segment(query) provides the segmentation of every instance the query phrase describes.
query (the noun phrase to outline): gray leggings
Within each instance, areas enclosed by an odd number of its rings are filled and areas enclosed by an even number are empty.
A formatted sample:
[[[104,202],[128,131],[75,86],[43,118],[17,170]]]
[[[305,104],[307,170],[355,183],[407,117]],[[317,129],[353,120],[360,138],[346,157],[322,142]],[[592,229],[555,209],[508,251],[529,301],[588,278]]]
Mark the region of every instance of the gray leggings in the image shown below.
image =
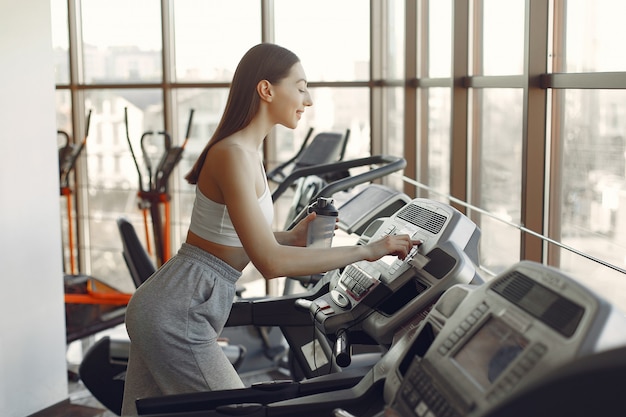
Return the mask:
[[[235,294],[235,284],[241,273],[218,258],[192,245],[183,244],[179,252],[138,288],[127,307],[126,316],[126,327],[131,340],[131,348],[126,376],[122,416],[137,415],[135,400],[141,398],[202,391],[243,388],[244,384],[216,341],[229,315]]]

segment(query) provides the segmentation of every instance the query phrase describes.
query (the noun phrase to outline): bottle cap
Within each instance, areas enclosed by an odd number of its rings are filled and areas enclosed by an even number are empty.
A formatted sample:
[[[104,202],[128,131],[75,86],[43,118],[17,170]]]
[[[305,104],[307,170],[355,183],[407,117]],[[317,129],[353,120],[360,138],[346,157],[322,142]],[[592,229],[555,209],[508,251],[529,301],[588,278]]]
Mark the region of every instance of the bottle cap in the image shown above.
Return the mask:
[[[310,213],[314,211],[319,215],[332,216],[338,216],[338,210],[334,207],[332,198],[319,197],[317,201],[309,206],[308,212]]]

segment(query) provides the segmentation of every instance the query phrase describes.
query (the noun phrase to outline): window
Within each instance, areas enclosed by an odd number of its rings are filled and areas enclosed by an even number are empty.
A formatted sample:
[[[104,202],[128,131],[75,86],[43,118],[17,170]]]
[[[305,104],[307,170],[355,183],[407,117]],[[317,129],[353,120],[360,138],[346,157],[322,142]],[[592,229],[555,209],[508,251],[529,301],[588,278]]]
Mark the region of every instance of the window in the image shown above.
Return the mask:
[[[84,79],[86,83],[100,84],[105,83],[134,83],[159,82],[162,77],[162,60],[161,13],[160,0],[140,0],[129,2],[122,0],[112,0],[105,2],[81,2],[82,14],[82,24],[81,28],[83,41],[82,49],[84,65]]]
[[[189,137],[185,146],[182,157],[174,173],[171,177],[172,187],[175,191],[171,193],[175,203],[173,207],[174,211],[171,218],[173,230],[172,237],[172,247],[179,247],[186,237],[192,211],[194,195],[194,188],[183,178],[191,169],[201,152],[216,129],[227,101],[228,93],[228,88],[180,88],[175,90],[175,99],[177,111],[179,147],[186,136],[190,118],[192,118]]]
[[[311,65],[308,73],[315,107],[308,109],[298,129],[294,131],[278,127],[273,135],[278,157],[268,154],[268,163],[291,156],[298,148],[309,128],[343,131],[350,129],[350,139],[346,153],[352,157],[368,155],[370,147],[369,108],[369,89],[362,85],[369,80],[369,9],[357,1],[341,3],[349,13],[336,15],[334,29],[327,33],[330,40],[344,39],[330,53],[311,30],[308,37],[302,37],[302,6],[318,11],[317,24],[325,26],[328,16],[317,2],[285,2],[275,13],[277,39],[263,39],[261,2],[246,0],[228,2],[188,0],[165,2],[158,0],[142,0],[131,4],[115,1],[104,4],[76,1],[76,28],[69,28],[67,1],[51,0],[57,61],[58,105],[58,128],[72,129],[73,106],[83,106],[84,111],[93,111],[87,145],[81,160],[74,196],[77,215],[74,220],[81,225],[77,238],[81,257],[80,270],[93,275],[121,290],[132,291],[132,284],[121,255],[121,243],[115,221],[120,216],[129,217],[148,250],[155,251],[151,217],[143,200],[137,194],[141,187],[148,188],[146,156],[153,170],[162,155],[163,136],[159,132],[168,132],[174,146],[183,143],[192,109],[194,114],[189,137],[182,158],[171,178],[171,247],[175,250],[185,238],[193,201],[193,189],[183,178],[215,130],[226,101],[229,83],[240,58],[250,47],[263,41],[273,41],[290,48]],[[69,44],[71,31],[80,34],[73,49],[75,56],[71,58]],[[81,71],[70,78],[70,57]],[[355,45],[346,55],[342,42]],[[67,229],[69,223],[64,216],[63,227]],[[344,85],[334,85],[335,81],[348,82]],[[127,137],[133,146],[132,156]],[[140,186],[138,168],[143,181]],[[152,130],[154,135],[143,136]]]
[[[626,59],[618,51],[623,49],[623,40],[626,35],[626,28],[623,24],[622,17],[626,11],[626,4],[619,0],[602,0],[596,1],[570,0],[565,3],[565,46],[564,50],[565,72],[601,72],[622,71],[626,70]]]
[[[452,1],[430,1],[428,4],[428,76],[433,78],[442,77],[450,77],[451,73],[451,59],[452,55],[451,51],[452,39],[452,13],[451,9],[452,5]]]
[[[367,156],[370,151],[370,105],[369,90],[357,82],[370,80],[370,45],[369,41],[370,11],[361,0],[351,0],[338,2],[331,0],[275,0],[274,5],[274,29],[275,43],[290,49],[300,58],[306,74],[314,106],[306,109],[304,116],[295,131],[277,127],[274,147],[276,160],[267,161],[273,164],[286,160],[295,154],[300,147],[309,129],[313,127],[315,133],[326,131],[344,132],[350,130],[345,159]]]
[[[623,232],[626,226],[626,143],[624,135],[626,131],[626,92],[622,90],[582,90],[573,89],[563,91],[564,112],[563,117],[563,131],[560,138],[562,145],[560,156],[561,168],[560,195],[560,212],[561,224],[560,241],[571,247],[622,268],[626,268],[626,257],[622,254],[626,241]],[[614,272],[561,249],[559,266],[565,271],[583,278],[585,282],[597,285],[608,277],[621,278]],[[612,297],[619,298],[618,293],[612,293]]]
[[[439,199],[441,195],[449,195],[450,189],[450,153],[451,149],[450,138],[450,108],[451,102],[450,89],[446,88],[430,88],[428,91],[428,115],[427,119],[428,145],[427,149],[428,177],[428,185],[435,190],[437,194],[433,194],[430,198]]]
[[[138,233],[146,243],[142,218],[142,200],[137,196],[140,189],[139,172],[134,164],[136,160],[142,176],[142,189],[148,189],[149,183],[146,160],[155,168],[162,153],[163,136],[158,134],[150,135],[146,132],[163,132],[162,93],[157,89],[97,89],[88,91],[85,95],[85,107],[92,110],[89,134],[85,148],[86,181],[83,185],[82,202],[89,209],[83,213],[82,220],[86,235],[81,249],[86,256],[85,262],[89,265],[95,276],[100,277],[106,282],[111,277],[127,277],[128,273],[120,251],[121,243],[116,224],[117,217],[124,216],[134,222]],[[132,280],[118,279],[120,290],[133,291]],[[128,139],[132,145],[132,154]]]
[[[379,115],[383,128],[381,148],[385,154],[405,156],[404,133],[404,117],[405,111],[403,80],[405,76],[405,14],[403,1],[394,0],[387,2],[384,30],[386,43],[383,48],[383,53],[381,57],[381,74],[374,74],[383,78],[388,85],[382,89],[383,102],[382,107],[383,116]],[[390,177],[385,180],[385,184],[401,190],[403,186],[401,177]]]
[[[479,207],[509,222],[517,224],[521,222],[520,212],[521,208],[522,126],[522,91],[518,89],[484,89],[476,91],[482,106],[476,110],[480,116],[479,143],[477,166],[473,167],[478,173],[477,192],[479,196]],[[480,248],[482,265],[497,274],[519,260],[520,246],[520,231],[482,215],[479,222],[482,230]]]
[[[482,75],[505,75],[522,74],[524,70],[524,0],[510,0],[506,1],[496,0],[483,0],[477,4],[483,3],[482,61],[478,62],[482,68]]]
[[[69,78],[70,74],[69,67],[69,33],[68,18],[67,1],[61,0],[51,0],[52,34],[52,43],[54,51],[55,69],[55,79],[57,84],[69,84]]]
[[[369,79],[369,34],[370,24],[369,7],[362,0],[344,0],[339,2],[332,0],[274,0],[275,21],[274,26],[276,43],[293,51],[301,59],[309,81],[348,81]]]
[[[267,144],[265,164],[270,168],[296,154],[310,128],[316,131],[350,131],[346,159],[382,152],[405,157],[412,170],[384,181],[413,195],[448,201],[466,211],[481,228],[481,260],[483,268],[496,274],[522,258],[557,266],[623,307],[625,290],[622,228],[626,222],[626,143],[624,138],[626,63],[619,52],[625,30],[620,20],[624,7],[621,0],[532,2],[528,0],[477,0],[470,2],[434,0],[367,2],[360,0],[235,0],[226,2],[213,0],[74,2],[51,0],[57,91],[57,128],[81,139],[79,116],[93,110],[86,151],[77,166],[75,192],[81,271],[105,278],[127,274],[121,256],[121,244],[114,223],[119,215],[129,216],[146,244],[152,237],[144,234],[144,222],[137,195],[138,175],[126,138],[124,108],[128,113],[129,133],[140,168],[145,167],[140,148],[141,135],[147,131],[169,131],[176,146],[184,142],[191,109],[195,111],[189,140],[171,181],[172,248],[176,248],[186,236],[194,190],[183,178],[216,128],[228,93],[228,85],[241,55],[258,42],[271,41],[291,49],[302,59],[314,105],[308,108],[297,129],[276,128]],[[159,156],[158,139],[146,149],[155,161]],[[63,211],[63,231],[68,231],[67,212]]]
[[[179,0],[172,2],[174,14],[176,80],[180,82],[206,81],[221,82],[230,82],[236,66],[242,56],[250,47],[261,42],[261,10],[259,1],[239,0],[222,1],[218,0]]]

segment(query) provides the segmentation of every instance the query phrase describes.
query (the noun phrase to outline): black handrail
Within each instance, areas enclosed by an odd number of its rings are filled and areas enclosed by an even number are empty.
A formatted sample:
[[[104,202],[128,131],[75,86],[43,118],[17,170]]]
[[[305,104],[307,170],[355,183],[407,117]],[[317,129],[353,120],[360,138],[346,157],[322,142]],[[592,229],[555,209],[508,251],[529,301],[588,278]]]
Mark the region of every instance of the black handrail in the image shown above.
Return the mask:
[[[289,187],[293,182],[300,178],[315,175],[346,171],[352,168],[373,165],[381,165],[373,169],[353,176],[346,177],[328,184],[317,193],[310,201],[315,201],[320,197],[331,197],[334,193],[352,188],[357,185],[371,181],[385,176],[402,169],[406,166],[406,160],[401,157],[386,155],[377,155],[363,158],[320,165],[298,169],[288,175],[282,183],[274,191],[272,195],[273,201],[276,201]],[[291,229],[300,220],[306,215],[306,207],[294,219],[287,229]]]

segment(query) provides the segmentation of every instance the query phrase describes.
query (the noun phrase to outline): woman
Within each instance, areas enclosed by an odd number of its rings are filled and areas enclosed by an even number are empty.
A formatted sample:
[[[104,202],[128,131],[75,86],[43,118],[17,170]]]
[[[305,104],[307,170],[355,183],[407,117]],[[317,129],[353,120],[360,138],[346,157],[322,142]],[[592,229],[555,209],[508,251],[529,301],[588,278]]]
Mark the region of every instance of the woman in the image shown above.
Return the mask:
[[[135,400],[140,398],[198,391],[243,388],[243,383],[217,343],[217,339],[229,315],[235,292],[235,283],[250,260],[266,279],[284,276],[304,276],[336,269],[361,260],[373,261],[390,254],[404,258],[414,244],[407,235],[389,236],[363,246],[305,249],[308,224],[315,218],[315,213],[310,214],[289,231],[272,232],[273,204],[260,154],[262,143],[275,125],[280,124],[289,128],[295,128],[305,109],[312,104],[304,71],[297,57],[291,52],[277,45],[265,43],[255,46],[244,55],[235,72],[225,110],[217,129],[186,178],[192,184],[196,184],[196,196],[187,238],[178,253],[137,290],[127,308],[126,324],[132,344],[125,384],[123,415],[136,415]]]

